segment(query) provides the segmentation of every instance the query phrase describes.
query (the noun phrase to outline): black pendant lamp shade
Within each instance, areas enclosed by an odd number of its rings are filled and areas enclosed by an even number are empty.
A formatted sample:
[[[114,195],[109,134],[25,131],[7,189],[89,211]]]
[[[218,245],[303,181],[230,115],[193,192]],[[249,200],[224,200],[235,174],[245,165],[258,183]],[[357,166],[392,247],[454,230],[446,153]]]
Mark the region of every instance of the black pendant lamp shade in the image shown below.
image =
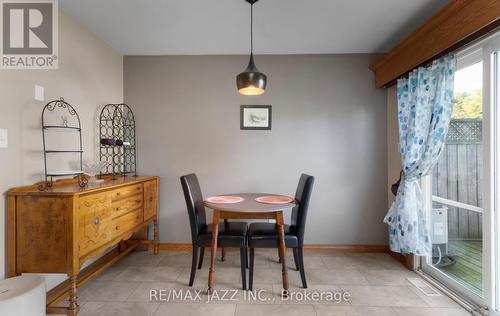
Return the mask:
[[[267,76],[263,73],[259,71],[255,65],[253,57],[253,4],[259,0],[246,0],[251,6],[251,50],[250,59],[247,68],[241,73],[236,77],[237,86],[239,93],[245,95],[259,95],[264,93],[266,88],[267,80]]]

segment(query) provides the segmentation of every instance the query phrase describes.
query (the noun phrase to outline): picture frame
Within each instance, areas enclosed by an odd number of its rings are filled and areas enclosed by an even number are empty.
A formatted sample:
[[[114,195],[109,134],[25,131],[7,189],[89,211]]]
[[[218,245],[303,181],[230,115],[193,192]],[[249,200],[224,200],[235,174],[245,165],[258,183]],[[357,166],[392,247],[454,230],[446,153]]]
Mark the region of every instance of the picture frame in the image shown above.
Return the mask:
[[[272,105],[240,105],[240,130],[272,130]]]

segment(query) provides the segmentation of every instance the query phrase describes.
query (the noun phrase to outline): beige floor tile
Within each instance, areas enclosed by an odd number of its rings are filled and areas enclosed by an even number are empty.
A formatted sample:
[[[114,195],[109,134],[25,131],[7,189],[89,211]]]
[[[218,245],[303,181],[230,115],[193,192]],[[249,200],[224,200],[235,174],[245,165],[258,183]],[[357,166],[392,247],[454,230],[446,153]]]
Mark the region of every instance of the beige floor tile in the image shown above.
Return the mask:
[[[164,281],[162,282],[175,281],[181,274],[184,268],[180,267],[174,267],[164,266],[160,267],[156,266],[126,266],[124,270],[117,275],[114,280],[117,281]]]
[[[341,286],[342,289],[350,293],[351,303],[354,306],[384,306],[388,307],[395,306],[403,306],[426,307],[430,306],[408,287],[402,286]]]
[[[384,253],[371,253],[369,254],[364,254],[365,257],[375,261],[382,266],[383,269],[390,270],[407,270],[407,268],[388,254]]]
[[[232,304],[161,304],[160,306],[154,315],[157,316],[195,316],[199,315],[208,316],[233,316],[235,312],[236,305]]]
[[[324,263],[321,256],[311,256],[307,254],[304,254],[304,260],[305,270],[314,269],[327,269],[327,267]],[[267,260],[270,269],[271,268],[281,270],[281,265],[278,261],[278,258],[268,257]],[[286,259],[286,264],[288,268],[292,270],[296,270],[295,262],[292,254],[287,254]],[[258,267],[256,264],[256,268]],[[256,261],[257,263],[257,258]]]
[[[215,288],[236,289],[241,289],[242,286],[241,281],[241,268],[227,267],[223,263],[216,265],[215,273]],[[209,268],[205,267],[199,270],[196,270],[194,285],[207,287],[208,283]],[[179,276],[176,281],[183,284],[188,284],[189,282],[191,267],[185,268]]]
[[[395,310],[390,307],[373,307],[351,306],[341,306],[319,305],[314,305],[315,311],[316,309],[317,316],[392,316],[396,314]]]
[[[406,278],[418,278],[419,276],[415,273],[408,270],[360,270],[361,273],[367,280],[371,285],[382,285],[405,286],[409,286],[412,284]]]
[[[304,262],[305,268],[306,270],[311,269],[327,269],[327,267],[324,262],[321,256],[311,256],[307,254],[304,254]]]
[[[470,313],[464,309],[460,308],[418,308],[412,307],[408,308],[400,307],[395,308],[397,315],[404,316],[470,316]]]
[[[264,304],[258,305],[252,304],[238,304],[236,307],[236,311],[235,316],[284,316],[282,315],[291,316],[316,316],[316,313],[312,305],[294,305],[270,304],[268,305]]]
[[[100,280],[111,281],[115,279],[126,267],[127,266],[115,264],[110,267],[98,276],[95,280]]]
[[[402,265],[387,254],[355,254],[349,253],[305,251],[304,256],[309,293],[316,292],[322,293],[347,291],[350,295],[350,301],[339,304],[325,300],[318,302],[301,300],[296,296],[288,300],[281,300],[281,266],[278,262],[277,249],[257,249],[255,260],[254,293],[259,291],[260,295],[241,290],[241,276],[239,251],[227,251],[225,263],[220,261],[220,251],[217,257],[215,288],[218,294],[208,305],[206,294],[210,256],[207,250],[203,269],[197,271],[194,287],[188,287],[192,252],[180,251],[161,252],[156,256],[149,252],[137,252],[130,255],[79,290],[79,301],[82,306],[81,315],[194,315],[250,315],[255,316],[292,315],[351,315],[355,316],[366,315],[374,316],[383,315],[425,316],[430,315],[457,316],[470,314],[446,296],[428,297],[406,281],[406,277],[417,277],[414,273],[407,271]],[[176,302],[150,301],[150,291],[152,290],[162,290],[191,291],[191,296],[196,301],[185,300],[175,297]],[[286,257],[289,275],[290,291],[295,292],[303,291],[299,273],[295,271],[292,252],[288,249]],[[200,292],[200,299],[196,297],[196,291]]]
[[[255,268],[253,277],[254,283],[267,284],[277,284],[282,283],[282,278],[281,267],[276,267],[272,268],[264,269],[260,268],[260,269]],[[292,269],[288,269],[288,274],[289,282],[290,286],[295,287],[301,287],[302,284],[300,280],[300,276],[298,271]]]
[[[139,316],[152,316],[158,308],[160,304],[152,303],[140,303],[118,302],[87,302],[81,309],[79,315],[82,316]]]
[[[104,281],[93,280],[93,281],[79,289],[78,296],[78,301],[125,301],[131,294],[139,285],[141,283],[135,282]]]
[[[374,269],[384,269],[381,263],[369,257],[361,256],[355,254],[353,255],[337,256],[323,257],[322,259],[325,265],[329,269],[340,269],[344,270],[349,269],[359,269],[363,270]]]
[[[344,270],[340,269],[311,269],[306,271],[306,279],[308,284],[319,284],[342,285],[350,284],[355,285],[367,285],[369,284],[365,277],[358,270],[352,269],[348,269]]]
[[[192,265],[191,264],[192,258],[192,254],[189,250],[189,252],[185,251],[178,251],[174,252],[166,252],[158,263],[158,266],[171,266],[169,267],[178,266],[184,267]],[[209,261],[208,259],[207,262]]]
[[[162,260],[166,253],[167,252],[160,252],[154,255],[152,251],[136,251],[138,252],[133,252],[129,254],[124,258],[117,263],[117,265],[124,266],[157,266],[160,261]]]
[[[438,290],[434,288],[434,289],[442,295],[438,296],[428,296],[426,295],[421,291],[417,288],[412,285],[410,289],[415,293],[422,299],[430,306],[435,307],[442,307],[461,308],[460,305],[450,298]]]

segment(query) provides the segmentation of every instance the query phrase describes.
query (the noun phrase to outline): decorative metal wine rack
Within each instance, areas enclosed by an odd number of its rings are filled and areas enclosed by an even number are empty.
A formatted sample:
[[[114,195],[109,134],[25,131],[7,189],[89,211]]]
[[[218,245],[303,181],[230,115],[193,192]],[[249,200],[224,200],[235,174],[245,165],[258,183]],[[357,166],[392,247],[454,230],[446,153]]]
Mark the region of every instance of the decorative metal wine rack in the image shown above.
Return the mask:
[[[129,175],[136,176],[136,149],[135,126],[135,120],[133,112],[127,104],[121,103],[119,104],[107,104],[101,111],[99,124],[100,134],[100,139],[106,139],[121,140],[125,143],[129,143],[129,145],[117,146],[100,144],[100,160],[107,162],[106,170],[101,173],[101,175],[110,174],[115,178],[118,173],[124,176]]]
[[[81,132],[81,124],[79,116],[75,109],[61,97],[60,99],[51,101],[44,106],[41,117],[42,123],[42,134],[44,159],[45,183],[38,188],[43,191],[46,187],[52,187],[54,177],[78,176],[78,181],[80,186],[85,186],[87,181],[83,176],[82,166],[83,162],[82,137]],[[66,130],[69,132],[77,132],[78,134],[79,144],[78,149],[66,150],[68,149],[47,149],[47,142],[51,135],[47,132],[54,129],[61,130]],[[78,154],[79,158],[79,170],[74,170],[60,171],[48,170],[47,161],[51,158],[53,154]],[[54,117],[61,118],[61,124],[54,124],[54,120],[49,119]],[[70,123],[74,125],[68,125],[68,115],[77,119]]]

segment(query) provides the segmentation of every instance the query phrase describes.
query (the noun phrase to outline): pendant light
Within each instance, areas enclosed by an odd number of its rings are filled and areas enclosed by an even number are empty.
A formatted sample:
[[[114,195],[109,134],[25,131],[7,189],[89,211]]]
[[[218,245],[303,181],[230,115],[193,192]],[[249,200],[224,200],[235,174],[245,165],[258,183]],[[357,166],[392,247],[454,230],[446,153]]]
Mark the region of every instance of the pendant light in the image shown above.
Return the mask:
[[[236,77],[237,86],[239,93],[245,95],[259,95],[264,93],[266,86],[267,82],[267,78],[265,74],[259,71],[255,65],[253,57],[253,4],[259,0],[246,0],[251,6],[251,50],[250,59],[247,68],[241,73]]]

